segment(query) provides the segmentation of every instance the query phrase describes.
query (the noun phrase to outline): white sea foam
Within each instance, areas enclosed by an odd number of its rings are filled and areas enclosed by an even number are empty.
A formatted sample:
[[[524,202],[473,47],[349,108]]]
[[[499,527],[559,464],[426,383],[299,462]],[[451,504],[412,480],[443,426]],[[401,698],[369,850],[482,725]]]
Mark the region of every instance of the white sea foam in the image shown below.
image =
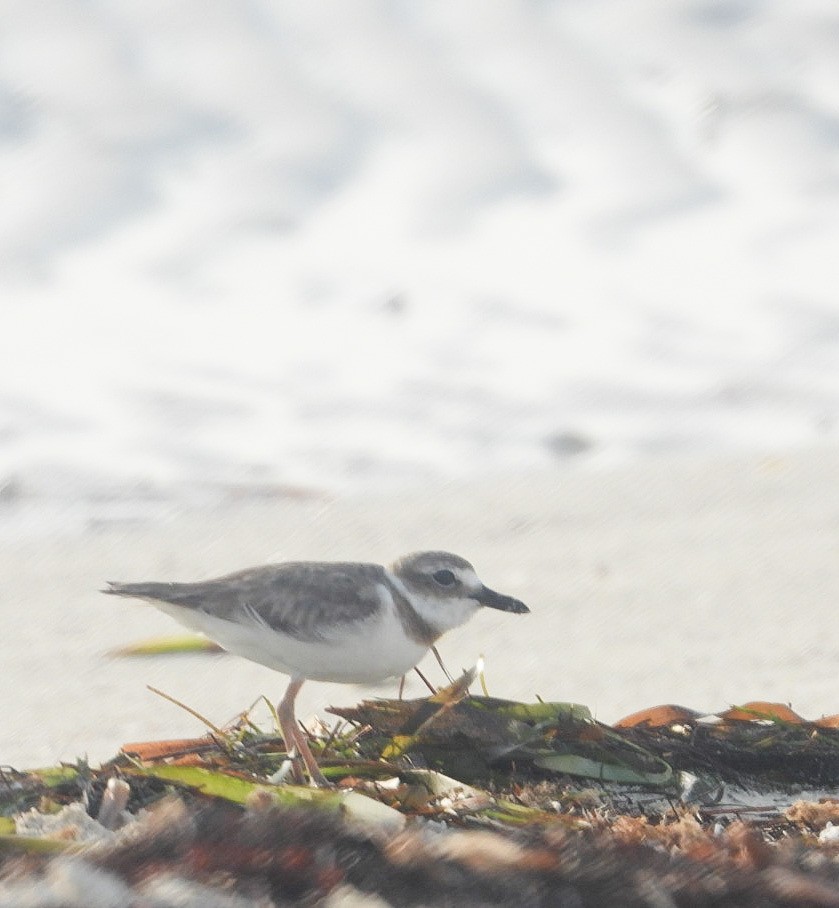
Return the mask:
[[[0,483],[6,502],[75,503],[88,515],[283,483],[335,488],[543,465],[558,457],[618,459],[652,452],[787,446],[836,437],[839,402],[839,312],[834,291],[839,225],[839,9],[823,2],[660,2],[464,3],[164,4],[145,1],[112,5],[6,3],[0,47]]]

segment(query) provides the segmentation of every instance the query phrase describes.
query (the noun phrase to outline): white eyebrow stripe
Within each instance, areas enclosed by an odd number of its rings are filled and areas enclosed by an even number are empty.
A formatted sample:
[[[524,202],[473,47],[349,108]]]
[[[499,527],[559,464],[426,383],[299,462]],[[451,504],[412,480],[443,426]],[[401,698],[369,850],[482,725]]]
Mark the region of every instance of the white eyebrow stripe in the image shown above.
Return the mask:
[[[483,585],[476,573],[472,568],[462,568],[457,573],[464,585],[474,589],[480,589]]]

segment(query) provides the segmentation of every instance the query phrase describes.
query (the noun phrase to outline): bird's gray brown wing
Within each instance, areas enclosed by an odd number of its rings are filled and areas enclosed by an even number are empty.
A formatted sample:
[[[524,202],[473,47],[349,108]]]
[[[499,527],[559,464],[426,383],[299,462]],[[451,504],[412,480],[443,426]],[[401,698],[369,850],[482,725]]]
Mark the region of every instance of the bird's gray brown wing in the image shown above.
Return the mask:
[[[303,641],[312,641],[331,636],[338,627],[372,617],[382,606],[378,586],[386,583],[384,568],[375,564],[297,562],[252,568],[212,580],[194,583],[110,583],[106,593],[167,603],[178,608],[201,611],[221,619],[239,622],[250,620]]]

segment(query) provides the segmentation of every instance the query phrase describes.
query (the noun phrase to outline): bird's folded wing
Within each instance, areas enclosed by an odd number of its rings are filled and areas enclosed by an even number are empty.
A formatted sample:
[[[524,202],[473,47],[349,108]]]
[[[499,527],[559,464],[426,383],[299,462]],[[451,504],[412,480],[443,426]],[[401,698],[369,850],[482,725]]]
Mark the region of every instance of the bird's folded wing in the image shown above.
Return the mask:
[[[193,583],[156,583],[112,584],[109,592],[164,602],[179,608],[200,611],[223,620],[252,622],[303,641],[326,639],[341,631],[343,625],[371,618],[382,608],[381,592],[387,588],[384,570],[379,565],[300,562],[291,562],[244,570],[209,581]]]

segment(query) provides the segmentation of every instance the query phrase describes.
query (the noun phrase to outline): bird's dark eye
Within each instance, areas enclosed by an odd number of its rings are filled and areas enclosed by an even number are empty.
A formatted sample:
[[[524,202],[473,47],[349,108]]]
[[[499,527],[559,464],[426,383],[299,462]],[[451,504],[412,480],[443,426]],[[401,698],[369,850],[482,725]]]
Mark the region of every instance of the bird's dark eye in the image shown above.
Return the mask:
[[[443,569],[434,572],[433,577],[436,582],[444,586],[449,586],[455,583],[456,578],[453,572],[447,569]]]

